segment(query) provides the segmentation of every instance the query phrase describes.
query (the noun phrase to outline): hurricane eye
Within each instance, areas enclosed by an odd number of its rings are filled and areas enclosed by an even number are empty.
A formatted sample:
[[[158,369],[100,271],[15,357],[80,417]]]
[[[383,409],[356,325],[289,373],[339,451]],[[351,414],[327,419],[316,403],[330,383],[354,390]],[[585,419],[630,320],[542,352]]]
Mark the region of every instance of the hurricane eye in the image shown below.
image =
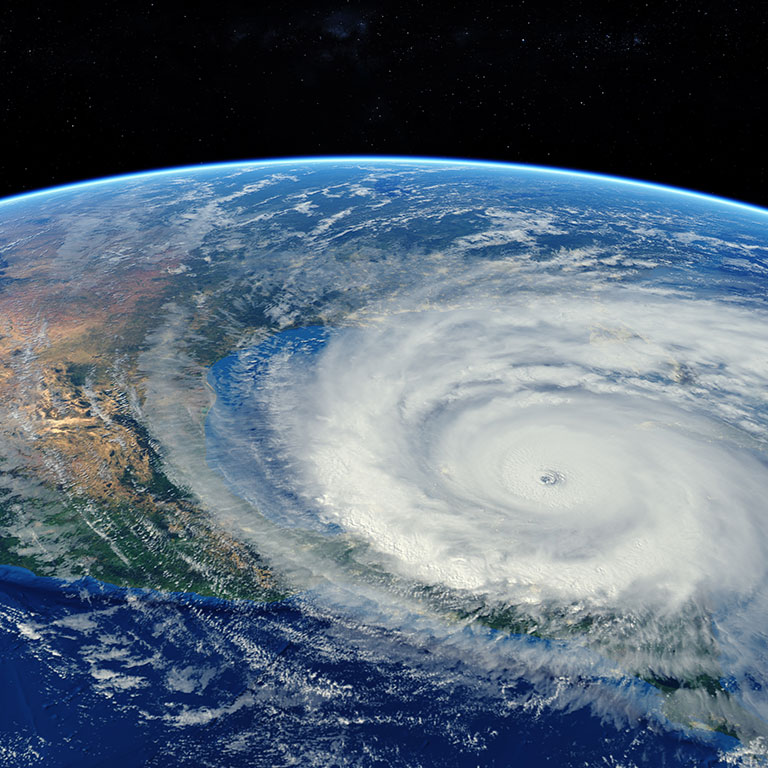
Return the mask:
[[[539,477],[539,481],[542,485],[551,486],[562,484],[565,478],[562,474],[554,470],[544,470]]]

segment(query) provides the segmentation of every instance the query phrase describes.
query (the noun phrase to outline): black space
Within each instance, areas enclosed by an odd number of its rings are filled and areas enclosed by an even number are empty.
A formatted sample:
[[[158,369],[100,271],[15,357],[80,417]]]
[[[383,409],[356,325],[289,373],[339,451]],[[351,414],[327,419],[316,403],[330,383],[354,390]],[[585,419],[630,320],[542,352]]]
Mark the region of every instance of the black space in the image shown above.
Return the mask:
[[[0,161],[0,195],[84,179],[160,167],[240,159],[321,154],[394,154],[468,157],[570,167],[646,179],[768,205],[768,155],[765,144],[768,121],[768,6],[758,2],[700,3],[569,2],[463,3],[315,3],[310,6],[269,2],[152,3],[138,0],[48,7],[14,2],[0,6],[0,77],[3,149]]]

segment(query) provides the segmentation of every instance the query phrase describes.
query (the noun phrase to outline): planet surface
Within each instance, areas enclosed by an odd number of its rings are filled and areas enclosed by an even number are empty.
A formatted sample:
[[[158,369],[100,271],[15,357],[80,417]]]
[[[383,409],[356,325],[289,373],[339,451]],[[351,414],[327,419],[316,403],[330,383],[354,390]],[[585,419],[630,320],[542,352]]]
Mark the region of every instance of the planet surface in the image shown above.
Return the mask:
[[[768,758],[768,212],[739,203],[633,181],[544,168],[408,158],[325,158],[201,166],[96,181],[0,201],[0,766],[759,766]]]

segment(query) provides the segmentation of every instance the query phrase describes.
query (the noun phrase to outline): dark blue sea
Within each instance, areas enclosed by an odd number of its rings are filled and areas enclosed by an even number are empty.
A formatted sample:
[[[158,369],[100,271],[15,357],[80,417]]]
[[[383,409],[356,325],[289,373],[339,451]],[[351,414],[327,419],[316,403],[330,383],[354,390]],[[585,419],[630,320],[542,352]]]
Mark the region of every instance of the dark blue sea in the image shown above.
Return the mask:
[[[270,605],[118,588],[88,579],[70,582],[36,576],[21,568],[1,567],[0,576],[0,765],[7,766],[279,766],[297,765],[434,766],[712,766],[727,765],[718,755],[736,742],[720,734],[701,736],[643,718],[619,724],[611,722],[610,700],[654,695],[643,683],[572,680],[592,702],[603,688],[609,707],[600,715],[590,703],[559,710],[536,698],[536,685],[503,664],[492,670],[461,654],[462,644],[430,650],[428,639],[361,625],[354,617],[324,615],[307,595]],[[498,638],[508,645],[498,658],[513,658],[515,638]],[[545,640],[525,639],[525,643],[546,646]]]

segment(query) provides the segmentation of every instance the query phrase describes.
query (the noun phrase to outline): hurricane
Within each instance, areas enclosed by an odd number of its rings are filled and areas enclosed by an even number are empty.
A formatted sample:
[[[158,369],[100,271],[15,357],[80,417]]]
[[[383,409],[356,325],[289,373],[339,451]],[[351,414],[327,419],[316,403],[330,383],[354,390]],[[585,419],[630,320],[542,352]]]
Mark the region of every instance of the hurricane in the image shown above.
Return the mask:
[[[556,291],[550,284],[547,295],[519,290],[502,301],[464,299],[447,308],[426,307],[415,301],[312,339],[292,333],[239,355],[228,373],[238,382],[236,403],[216,405],[209,418],[242,460],[227,470],[242,493],[285,527],[308,526],[356,544],[366,560],[415,584],[448,588],[455,600],[484,601],[484,612],[505,606],[570,635],[580,621],[610,620],[611,630],[642,615],[637,641],[647,645],[655,627],[660,648],[674,615],[726,608],[731,601],[745,601],[764,585],[768,527],[760,502],[768,489],[765,455],[766,316],[753,310],[645,291],[607,291],[605,295]],[[683,677],[702,664],[700,634],[696,633],[675,652],[647,660],[658,671]]]

